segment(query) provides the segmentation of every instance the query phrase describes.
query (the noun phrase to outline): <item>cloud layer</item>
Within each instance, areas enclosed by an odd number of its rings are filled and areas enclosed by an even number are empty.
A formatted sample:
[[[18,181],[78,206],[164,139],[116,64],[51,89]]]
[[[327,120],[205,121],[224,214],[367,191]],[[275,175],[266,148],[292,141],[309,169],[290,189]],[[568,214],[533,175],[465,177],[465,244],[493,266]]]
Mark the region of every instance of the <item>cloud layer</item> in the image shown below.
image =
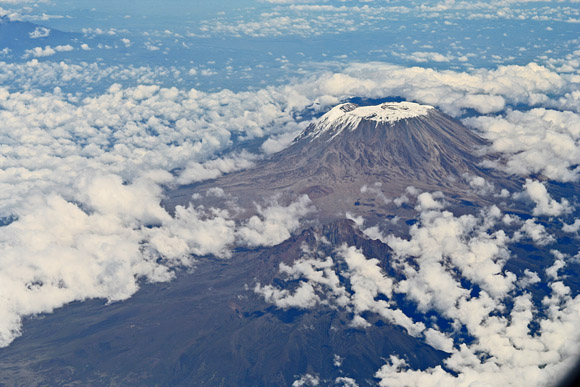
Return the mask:
[[[458,216],[446,210],[440,195],[423,192],[411,200],[416,201],[419,221],[410,228],[408,239],[380,233],[375,227],[365,230],[362,219],[357,223],[366,233],[387,243],[394,251],[393,257],[376,257],[391,265],[398,277],[389,276],[379,266],[379,259],[364,256],[361,251],[345,245],[337,247],[330,258],[319,251],[321,245],[304,247],[304,255],[291,265],[280,264],[280,275],[288,281],[298,284],[294,290],[268,285],[257,284],[254,290],[279,308],[299,308],[308,309],[323,306],[339,309],[351,315],[353,326],[363,329],[370,324],[359,314],[370,312],[393,324],[397,324],[435,348],[448,352],[451,356],[443,362],[446,368],[439,366],[423,370],[410,369],[403,357],[393,356],[375,373],[381,386],[403,386],[470,385],[476,383],[515,385],[549,385],[567,373],[575,364],[580,351],[580,335],[574,328],[580,316],[580,295],[574,295],[559,272],[567,265],[568,255],[552,249],[553,264],[537,273],[527,269],[517,275],[504,268],[508,260],[514,257],[509,247],[517,242],[532,243],[542,247],[555,240],[541,225],[542,231],[551,241],[546,242],[534,236],[535,218],[524,221],[513,215],[505,215],[494,205],[478,213]],[[405,315],[398,307],[395,295],[401,295],[416,307],[414,316]],[[543,281],[549,290],[541,302],[532,300],[536,290],[531,287]],[[545,194],[542,183],[528,180],[522,190],[528,195],[531,187]],[[554,216],[553,206],[549,206],[537,215]],[[434,320],[426,316],[435,311],[444,320]],[[319,236],[319,244],[327,243]],[[544,195],[539,203],[546,204]]]
[[[299,219],[315,213],[306,197],[284,206],[274,203],[261,203],[256,216],[244,221],[234,221],[233,208],[179,207],[172,218],[160,205],[164,187],[200,181],[247,167],[264,155],[227,151],[241,141],[274,138],[261,149],[273,152],[308,124],[300,121],[301,114],[320,114],[336,103],[354,96],[373,98],[396,96],[433,105],[454,116],[469,110],[488,115],[465,120],[492,141],[491,149],[503,158],[493,166],[526,176],[533,171],[563,182],[578,179],[572,156],[578,152],[576,122],[580,104],[574,97],[575,78],[535,64],[460,72],[395,66],[383,63],[353,64],[336,73],[325,72],[281,86],[242,92],[223,90],[215,93],[163,87],[147,84],[127,88],[115,83],[101,93],[69,94],[56,87],[50,91],[38,91],[37,86],[84,79],[94,67],[32,61],[20,64],[2,64],[2,77],[15,76],[23,86],[25,75],[32,74],[33,81],[16,91],[0,87],[0,200],[2,277],[0,313],[4,322],[0,330],[1,345],[8,345],[19,333],[21,317],[53,310],[71,301],[98,297],[112,301],[125,299],[136,291],[140,280],[165,281],[172,277],[172,267],[192,265],[191,254],[227,257],[231,247],[239,244],[251,246],[279,244],[301,225]],[[449,348],[449,338],[411,319],[386,302],[372,301],[379,292],[389,298],[388,282],[374,261],[361,257],[360,253],[345,246],[328,264],[341,260],[347,263],[353,287],[349,293],[332,284],[331,267],[310,265],[323,282],[315,286],[305,283],[298,293],[280,293],[264,284],[260,289],[267,299],[290,306],[323,302],[318,288],[329,288],[337,305],[351,308],[353,325],[365,326],[361,311],[372,311],[441,348]],[[457,218],[442,211],[436,195],[420,193],[415,204],[418,210],[438,215],[423,219],[426,226],[456,227],[456,233],[429,236],[452,241],[461,253],[444,252],[465,278],[479,284],[488,296],[476,302],[486,305],[507,295],[524,280],[500,271],[506,259],[505,237],[498,233],[483,234],[481,222],[475,218]],[[411,290],[420,289],[431,298],[443,290],[459,303],[465,293],[453,279],[434,284],[426,273],[436,273],[446,278],[442,263],[424,258],[435,268],[409,272],[409,282],[397,285],[396,289],[417,301]],[[530,181],[525,189],[537,217],[567,215],[571,203],[551,198],[541,183]],[[542,224],[532,219],[520,222],[517,236],[547,247],[554,241]],[[448,306],[454,301],[432,299],[434,305],[454,319],[459,312]],[[116,70],[96,67],[93,75],[96,84]],[[482,234],[467,247],[462,239],[466,230]],[[509,106],[528,104],[539,107],[525,112],[509,111]],[[377,288],[357,287],[358,279],[370,277]],[[147,71],[126,69],[128,75],[149,76]],[[519,170],[527,154],[537,161]],[[288,269],[289,275],[307,275],[300,268]],[[525,140],[530,136],[543,136],[554,140]],[[416,239],[416,254],[424,246]],[[571,231],[575,220],[567,220]],[[76,278],[68,268],[75,268]]]

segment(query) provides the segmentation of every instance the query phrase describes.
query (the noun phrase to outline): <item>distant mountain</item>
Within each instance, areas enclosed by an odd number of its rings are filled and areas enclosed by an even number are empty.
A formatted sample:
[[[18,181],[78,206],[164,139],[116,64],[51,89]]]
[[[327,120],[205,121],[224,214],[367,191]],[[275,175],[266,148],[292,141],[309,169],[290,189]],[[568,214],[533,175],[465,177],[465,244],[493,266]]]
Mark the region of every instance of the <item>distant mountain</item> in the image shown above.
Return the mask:
[[[37,47],[43,47],[49,45],[53,46],[69,44],[81,36],[80,34],[70,33],[53,29],[37,24],[29,22],[12,20],[6,16],[0,16],[0,50],[6,49],[10,49],[17,58],[21,56],[25,50]]]
[[[290,198],[306,193],[321,211],[321,217],[335,218],[352,209],[360,195],[361,186],[379,184],[383,193],[392,198],[402,194],[408,186],[429,190],[440,190],[459,200],[481,201],[486,199],[475,196],[469,182],[474,176],[484,177],[500,187],[513,186],[514,182],[505,175],[479,166],[486,156],[481,156],[481,148],[487,145],[486,141],[454,119],[430,106],[407,102],[395,102],[371,106],[360,106],[350,103],[338,105],[307,127],[291,146],[251,169],[219,178],[214,181],[182,188],[170,194],[167,203],[170,208],[180,204],[186,204],[193,192],[217,186],[243,201],[248,197],[248,205],[257,198],[283,194]],[[385,203],[368,203],[369,211]]]

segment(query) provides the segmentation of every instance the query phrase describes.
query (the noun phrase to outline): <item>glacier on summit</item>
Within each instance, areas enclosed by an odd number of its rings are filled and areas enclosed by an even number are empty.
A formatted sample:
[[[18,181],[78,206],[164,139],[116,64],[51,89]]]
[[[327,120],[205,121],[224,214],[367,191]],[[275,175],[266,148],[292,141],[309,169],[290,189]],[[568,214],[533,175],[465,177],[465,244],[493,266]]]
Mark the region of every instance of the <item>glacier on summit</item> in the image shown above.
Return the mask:
[[[308,135],[315,138],[331,130],[335,130],[333,138],[341,133],[346,127],[353,130],[363,121],[374,121],[377,125],[380,123],[386,123],[390,124],[402,120],[426,115],[434,108],[429,105],[424,105],[412,102],[388,102],[377,105],[371,106],[359,106],[353,103],[346,103],[338,105],[325,114],[315,123],[315,127]]]

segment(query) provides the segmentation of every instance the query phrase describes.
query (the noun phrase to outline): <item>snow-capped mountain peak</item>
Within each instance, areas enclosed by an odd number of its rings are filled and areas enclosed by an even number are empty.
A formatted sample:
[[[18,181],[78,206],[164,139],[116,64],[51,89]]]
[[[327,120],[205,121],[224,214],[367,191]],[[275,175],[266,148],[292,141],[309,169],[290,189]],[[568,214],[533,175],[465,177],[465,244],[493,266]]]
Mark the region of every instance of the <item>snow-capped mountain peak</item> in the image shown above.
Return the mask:
[[[309,136],[315,138],[323,134],[332,130],[334,137],[347,128],[353,130],[363,121],[373,121],[377,123],[393,123],[397,121],[427,115],[434,107],[410,102],[390,102],[378,105],[370,106],[361,106],[351,103],[346,103],[338,105],[325,114],[316,121],[310,131]]]

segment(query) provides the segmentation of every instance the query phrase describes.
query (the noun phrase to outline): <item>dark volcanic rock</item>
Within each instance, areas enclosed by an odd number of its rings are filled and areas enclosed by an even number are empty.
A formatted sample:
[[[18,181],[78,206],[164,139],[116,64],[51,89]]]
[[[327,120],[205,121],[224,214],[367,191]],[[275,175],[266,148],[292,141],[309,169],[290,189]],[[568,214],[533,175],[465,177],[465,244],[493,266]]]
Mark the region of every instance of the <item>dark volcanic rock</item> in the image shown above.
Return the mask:
[[[360,248],[370,257],[377,257],[386,268],[391,250],[379,241],[370,240],[354,228],[352,222],[347,220],[307,230],[277,246],[256,251],[241,252],[228,261],[203,260],[192,274],[181,273],[171,284],[148,284],[130,300],[109,305],[97,300],[69,305],[55,313],[25,322],[26,335],[16,340],[10,347],[0,350],[0,384],[15,385],[104,385],[289,386],[300,375],[307,373],[319,375],[323,384],[332,384],[337,377],[346,376],[356,379],[360,385],[373,385],[375,372],[392,353],[404,356],[413,367],[424,368],[438,364],[448,355],[430,347],[408,334],[400,327],[378,323],[364,330],[354,329],[346,312],[322,306],[307,310],[275,308],[252,291],[255,282],[269,283],[275,280],[280,262],[292,262],[300,256],[303,244],[314,244],[322,235],[336,247],[344,243]],[[335,354],[344,359],[340,368],[333,364]]]

